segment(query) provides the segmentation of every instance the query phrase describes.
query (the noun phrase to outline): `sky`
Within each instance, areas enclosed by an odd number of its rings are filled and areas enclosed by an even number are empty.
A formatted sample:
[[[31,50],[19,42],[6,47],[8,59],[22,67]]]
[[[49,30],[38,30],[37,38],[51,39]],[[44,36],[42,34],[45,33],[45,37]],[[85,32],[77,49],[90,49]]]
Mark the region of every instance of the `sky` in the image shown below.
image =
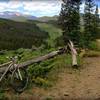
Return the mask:
[[[31,15],[39,17],[46,16],[50,16],[59,15],[61,8],[61,0],[0,0],[0,12],[9,11],[15,12],[19,12],[24,14]],[[100,13],[100,0],[96,0],[96,2],[99,6],[99,15]],[[83,10],[83,6],[85,5],[81,5],[81,13]]]

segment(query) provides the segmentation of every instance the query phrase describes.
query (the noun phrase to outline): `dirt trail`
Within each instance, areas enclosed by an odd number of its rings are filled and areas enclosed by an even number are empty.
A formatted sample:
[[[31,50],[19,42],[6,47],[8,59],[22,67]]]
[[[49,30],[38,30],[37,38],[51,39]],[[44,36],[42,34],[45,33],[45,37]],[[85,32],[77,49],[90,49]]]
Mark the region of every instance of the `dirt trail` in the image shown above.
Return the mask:
[[[55,90],[56,95],[58,93],[57,97],[62,98],[60,97],[68,99],[69,98],[80,99],[78,98],[83,99],[93,99],[93,100],[97,98],[99,99],[97,100],[100,100],[100,57],[98,58],[86,58],[84,62],[86,63],[80,71],[73,71],[72,73],[68,72],[70,73],[64,73],[60,74],[59,78],[60,77],[59,83],[58,81],[56,88],[57,88],[57,91]]]
[[[65,70],[58,74],[58,78],[59,78],[55,85],[51,88],[47,90],[42,89],[38,88],[36,88],[36,87],[31,90],[30,94],[23,93],[20,95],[21,100],[100,100],[100,57],[95,57],[91,58],[86,58],[84,59],[84,63],[85,63],[80,71],[78,70],[73,70],[75,71],[69,70]],[[25,98],[31,98],[29,99],[23,99]]]

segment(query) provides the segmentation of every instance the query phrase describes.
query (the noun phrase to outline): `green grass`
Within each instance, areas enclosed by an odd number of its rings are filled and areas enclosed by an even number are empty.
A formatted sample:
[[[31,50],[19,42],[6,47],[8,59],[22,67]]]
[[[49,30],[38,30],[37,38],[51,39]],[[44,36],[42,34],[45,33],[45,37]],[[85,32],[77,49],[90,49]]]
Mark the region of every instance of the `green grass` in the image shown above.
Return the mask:
[[[58,78],[56,77],[58,77],[58,73],[62,71],[61,70],[68,68],[68,69],[71,68],[71,55],[69,54],[70,55],[64,54],[60,55],[59,55],[51,59],[46,60],[38,64],[32,65],[28,68],[28,71],[31,78],[32,83],[36,85],[37,86],[47,89],[52,86],[54,85]],[[31,86],[33,85],[29,85]]]
[[[60,28],[58,28],[51,24],[43,23],[37,23],[37,24],[40,28],[40,29],[45,31],[49,33],[50,38],[47,40],[48,44],[52,47],[55,47],[55,40],[56,38],[61,36],[62,34],[62,32]]]
[[[4,63],[10,60],[10,59],[7,58],[9,57],[16,56],[20,56],[21,58],[19,62],[21,62],[26,61],[30,59],[35,58],[42,55],[46,53],[46,50],[45,52],[43,51],[31,51],[31,49],[26,49],[20,48],[22,49],[15,50],[11,50],[7,51],[2,55],[0,55],[0,64]]]
[[[90,51],[87,51],[84,55],[84,57],[100,57],[100,51],[88,50]]]
[[[9,58],[8,60],[8,57],[17,56],[21,57],[20,61],[18,62],[23,62],[31,59],[36,58],[40,56],[42,56],[51,52],[55,50],[55,48],[50,48],[48,51],[47,49],[32,51],[31,49],[27,49],[19,48],[21,49],[14,50],[4,51],[4,53],[2,54],[0,54],[0,64],[4,63],[10,60]]]
[[[0,54],[0,64],[4,63],[10,60],[7,58],[13,56],[13,51],[5,51],[4,54]]]

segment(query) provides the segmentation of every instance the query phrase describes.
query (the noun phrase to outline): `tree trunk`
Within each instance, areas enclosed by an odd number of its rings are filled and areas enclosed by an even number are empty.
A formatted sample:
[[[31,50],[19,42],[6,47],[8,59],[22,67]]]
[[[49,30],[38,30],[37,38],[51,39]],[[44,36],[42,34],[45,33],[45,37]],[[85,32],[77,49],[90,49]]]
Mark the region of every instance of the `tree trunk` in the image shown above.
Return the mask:
[[[77,59],[77,52],[72,41],[69,41],[69,44],[68,44],[71,50],[72,60],[72,66],[76,66],[77,67],[78,66]]]

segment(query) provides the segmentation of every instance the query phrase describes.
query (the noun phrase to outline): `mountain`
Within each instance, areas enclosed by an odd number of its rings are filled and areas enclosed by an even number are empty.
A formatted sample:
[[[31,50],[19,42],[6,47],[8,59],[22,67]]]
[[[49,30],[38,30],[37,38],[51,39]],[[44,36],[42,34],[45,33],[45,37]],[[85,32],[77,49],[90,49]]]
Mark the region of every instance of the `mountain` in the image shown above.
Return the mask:
[[[36,20],[37,18],[37,17],[30,15],[26,15],[18,12],[14,12],[7,11],[3,12],[0,12],[0,18],[10,19],[16,21],[23,21],[32,20]]]
[[[26,48],[31,48],[33,44],[34,45],[37,46],[37,47],[41,45],[41,44],[45,44],[45,42],[47,39],[49,35],[48,36],[48,32],[46,32],[38,27],[34,22],[33,20],[33,23],[27,22],[16,22],[11,20],[5,19],[0,19],[0,50],[5,49],[11,49]]]
[[[30,15],[28,15],[17,12],[6,11],[4,12],[0,12],[0,18],[8,19],[20,22],[24,22],[28,20],[35,20],[43,22],[54,21],[56,21],[58,17],[57,15],[50,17],[48,16],[38,17]]]
[[[3,18],[8,18],[9,20],[9,18],[17,16],[17,13],[15,12],[16,13],[12,12],[7,11],[3,12],[0,12],[0,17]],[[19,14],[18,13],[18,15],[19,15]]]
[[[49,17],[50,16],[45,16],[37,18],[36,20],[43,22],[53,21],[57,21],[58,17],[56,14],[55,16]]]

